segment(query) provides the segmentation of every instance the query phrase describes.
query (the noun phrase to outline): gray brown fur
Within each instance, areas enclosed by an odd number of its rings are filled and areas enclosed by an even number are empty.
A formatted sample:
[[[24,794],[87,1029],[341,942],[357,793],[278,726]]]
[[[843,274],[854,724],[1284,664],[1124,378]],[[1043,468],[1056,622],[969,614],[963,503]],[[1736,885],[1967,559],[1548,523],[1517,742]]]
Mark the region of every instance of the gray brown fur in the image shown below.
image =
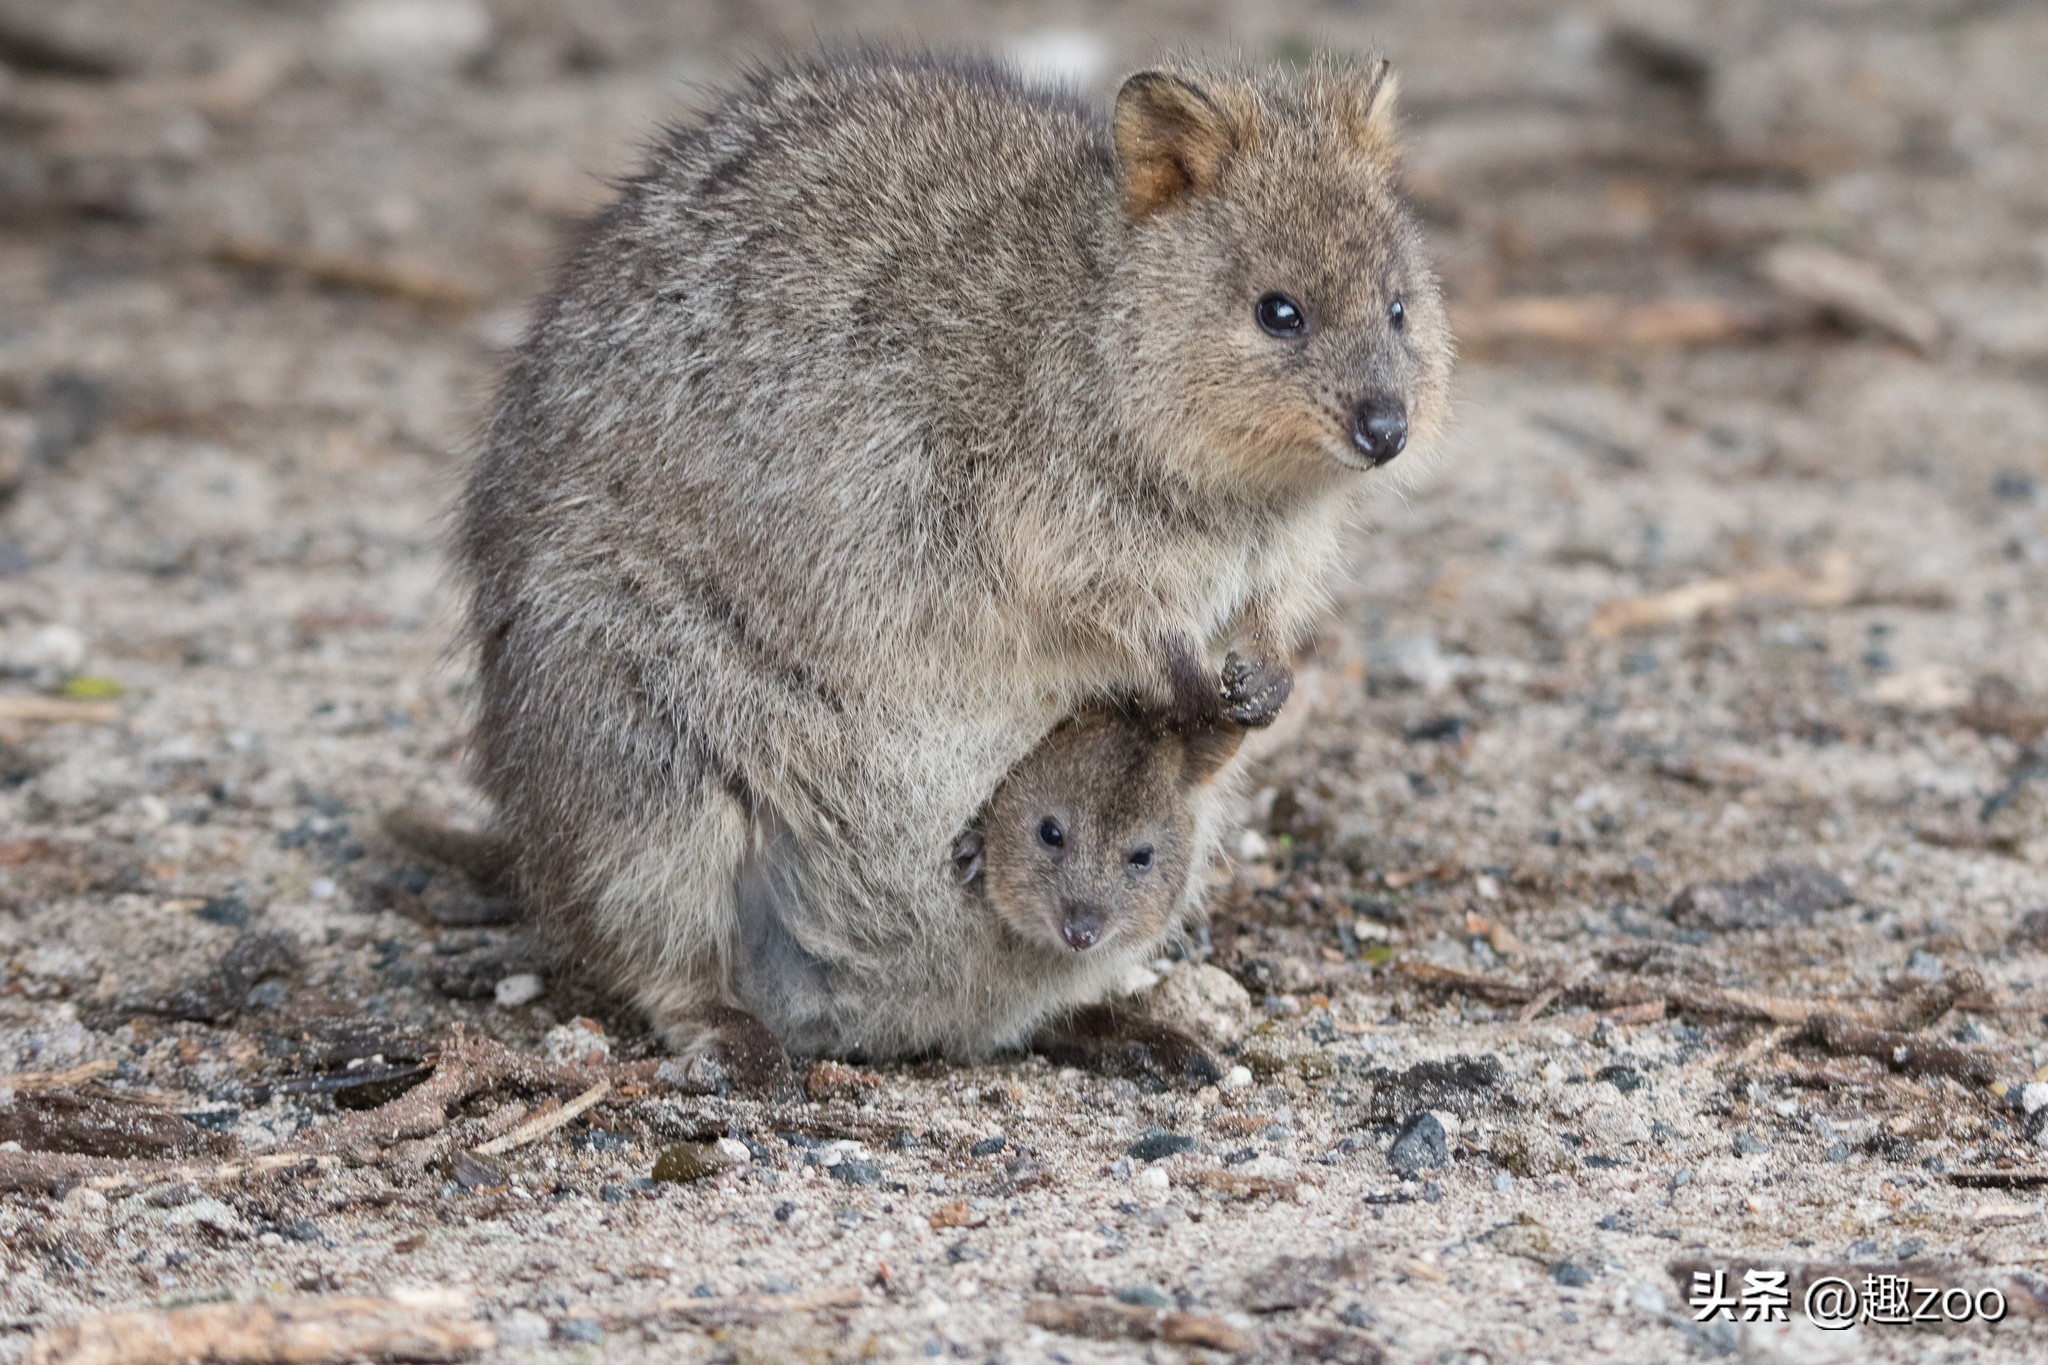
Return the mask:
[[[1197,796],[1239,749],[1245,730],[1233,724],[1177,729],[1128,709],[1097,706],[1063,721],[1004,778],[982,815],[954,846],[963,882],[980,885],[992,910],[1025,945],[1064,959],[1078,952],[1114,952],[1120,945],[1156,945],[1174,929],[1185,903],[1196,856]]]
[[[1450,345],[1435,285],[1394,187],[1389,85],[1375,66],[1134,81],[1112,126],[1074,101],[1028,91],[994,68],[867,56],[761,73],[699,120],[675,130],[582,237],[512,363],[461,509],[457,554],[472,587],[469,626],[480,660],[477,768],[536,923],[635,998],[678,1045],[690,1043],[706,1008],[739,1005],[799,1050],[975,1055],[1018,1043],[1049,1014],[1099,998],[1151,944],[1062,958],[1017,953],[1015,937],[948,873],[952,839],[1005,775],[1061,718],[1104,696],[1141,692],[1195,720],[1225,704],[1215,681],[1224,654],[1241,651],[1236,681],[1274,705],[1288,654],[1321,611],[1344,525],[1372,483],[1343,437],[1343,418],[1365,389],[1397,395],[1422,446],[1444,416]],[[1252,299],[1278,286],[1298,291],[1320,318],[1306,342],[1280,346],[1251,323]],[[1192,862],[1215,846],[1226,780],[1198,794]],[[1394,291],[1408,304],[1405,334],[1384,321]]]

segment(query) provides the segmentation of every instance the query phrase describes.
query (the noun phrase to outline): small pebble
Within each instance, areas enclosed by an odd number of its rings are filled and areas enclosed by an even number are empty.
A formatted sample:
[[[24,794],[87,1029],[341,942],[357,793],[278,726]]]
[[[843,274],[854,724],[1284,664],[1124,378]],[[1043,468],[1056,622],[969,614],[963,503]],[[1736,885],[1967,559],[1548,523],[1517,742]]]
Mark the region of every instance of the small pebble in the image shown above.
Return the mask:
[[[537,975],[530,973],[518,973],[498,981],[493,992],[494,1000],[500,1007],[509,1009],[521,1007],[532,1002],[542,994],[543,988],[541,980]]]
[[[1562,1286],[1583,1288],[1591,1284],[1592,1273],[1585,1267],[1570,1261],[1560,1261],[1551,1267],[1551,1274],[1554,1281]]]
[[[604,1332],[599,1322],[592,1318],[571,1318],[561,1322],[555,1329],[555,1337],[560,1341],[594,1344],[603,1342]]]
[[[1194,1137],[1160,1130],[1151,1130],[1142,1136],[1126,1150],[1130,1157],[1147,1162],[1154,1162],[1170,1156],[1193,1150],[1197,1144]]]
[[[1114,1296],[1118,1301],[1135,1306],[1166,1309],[1174,1307],[1172,1301],[1160,1290],[1151,1286],[1141,1285],[1121,1289],[1114,1291]]]
[[[1001,1136],[992,1136],[974,1142],[969,1151],[970,1156],[979,1157],[993,1155],[1002,1151],[1006,1144],[1006,1139]]]
[[[882,1171],[875,1163],[847,1157],[827,1167],[827,1173],[833,1179],[853,1186],[878,1186],[882,1181]]]
[[[1227,1092],[1241,1090],[1251,1085],[1253,1078],[1251,1070],[1242,1064],[1237,1064],[1225,1071],[1219,1082],[1220,1089]]]
[[[1440,1168],[1448,1164],[1449,1156],[1445,1132],[1439,1120],[1430,1112],[1424,1111],[1410,1116],[1402,1125],[1386,1154],[1389,1166],[1404,1177],[1412,1178],[1425,1169]]]
[[[529,1309],[513,1309],[493,1325],[500,1348],[524,1349],[536,1346],[546,1341],[550,1334],[550,1325],[542,1315]]]
[[[1733,1139],[1732,1148],[1735,1155],[1741,1157],[1768,1153],[1769,1146],[1752,1134],[1745,1131],[1737,1133]]]
[[[734,1140],[721,1138],[714,1142],[690,1142],[678,1143],[666,1148],[657,1156],[652,1173],[653,1181],[667,1183],[690,1183],[710,1177],[750,1159],[750,1154],[744,1145]]]

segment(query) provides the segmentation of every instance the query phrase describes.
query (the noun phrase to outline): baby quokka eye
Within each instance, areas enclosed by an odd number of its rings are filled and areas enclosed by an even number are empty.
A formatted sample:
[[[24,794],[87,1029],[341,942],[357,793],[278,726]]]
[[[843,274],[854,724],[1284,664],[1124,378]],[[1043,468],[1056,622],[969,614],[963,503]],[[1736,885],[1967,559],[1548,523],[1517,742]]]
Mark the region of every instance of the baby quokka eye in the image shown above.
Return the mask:
[[[1270,335],[1280,338],[1295,338],[1304,334],[1308,326],[1306,312],[1298,301],[1286,293],[1277,291],[1264,294],[1255,304],[1255,317],[1262,329]]]
[[[1058,849],[1063,847],[1065,840],[1064,830],[1056,819],[1048,817],[1041,821],[1037,831],[1040,842],[1048,848]]]
[[[1397,331],[1403,330],[1405,325],[1405,308],[1401,298],[1395,297],[1388,306],[1387,315],[1390,325]]]
[[[1142,845],[1127,853],[1127,865],[1132,871],[1139,872],[1149,871],[1154,864],[1154,848],[1150,845]]]

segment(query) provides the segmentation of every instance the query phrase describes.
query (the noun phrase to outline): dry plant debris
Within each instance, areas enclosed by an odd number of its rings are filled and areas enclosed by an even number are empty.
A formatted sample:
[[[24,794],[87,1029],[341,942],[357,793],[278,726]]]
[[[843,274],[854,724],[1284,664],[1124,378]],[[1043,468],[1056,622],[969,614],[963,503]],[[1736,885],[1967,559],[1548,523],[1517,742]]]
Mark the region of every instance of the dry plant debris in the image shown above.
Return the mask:
[[[160,1312],[124,1312],[91,1317],[38,1338],[30,1350],[30,1365],[176,1365],[193,1360],[225,1365],[319,1365],[360,1360],[453,1361],[493,1347],[496,1338],[488,1325],[475,1321],[468,1296],[451,1290],[414,1290],[377,1297],[345,1296],[206,1305]]]

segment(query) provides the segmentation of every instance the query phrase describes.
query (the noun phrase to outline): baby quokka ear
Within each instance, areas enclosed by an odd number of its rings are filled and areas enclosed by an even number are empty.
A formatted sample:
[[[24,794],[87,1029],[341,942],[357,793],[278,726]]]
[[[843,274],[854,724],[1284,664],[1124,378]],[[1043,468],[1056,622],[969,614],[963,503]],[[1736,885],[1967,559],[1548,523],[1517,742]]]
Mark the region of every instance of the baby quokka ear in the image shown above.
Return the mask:
[[[969,829],[959,834],[952,851],[954,874],[958,882],[963,885],[971,884],[983,871],[985,852],[985,838],[979,830]]]
[[[1183,788],[1191,790],[1208,782],[1226,765],[1241,747],[1246,731],[1243,726],[1224,721],[1190,730],[1185,737],[1185,756],[1182,777]]]
[[[1134,222],[1188,196],[1213,190],[1232,155],[1238,150],[1241,131],[1218,99],[1188,80],[1162,72],[1148,71],[1129,76],[1118,93],[1114,114],[1114,135],[1125,214]]]

